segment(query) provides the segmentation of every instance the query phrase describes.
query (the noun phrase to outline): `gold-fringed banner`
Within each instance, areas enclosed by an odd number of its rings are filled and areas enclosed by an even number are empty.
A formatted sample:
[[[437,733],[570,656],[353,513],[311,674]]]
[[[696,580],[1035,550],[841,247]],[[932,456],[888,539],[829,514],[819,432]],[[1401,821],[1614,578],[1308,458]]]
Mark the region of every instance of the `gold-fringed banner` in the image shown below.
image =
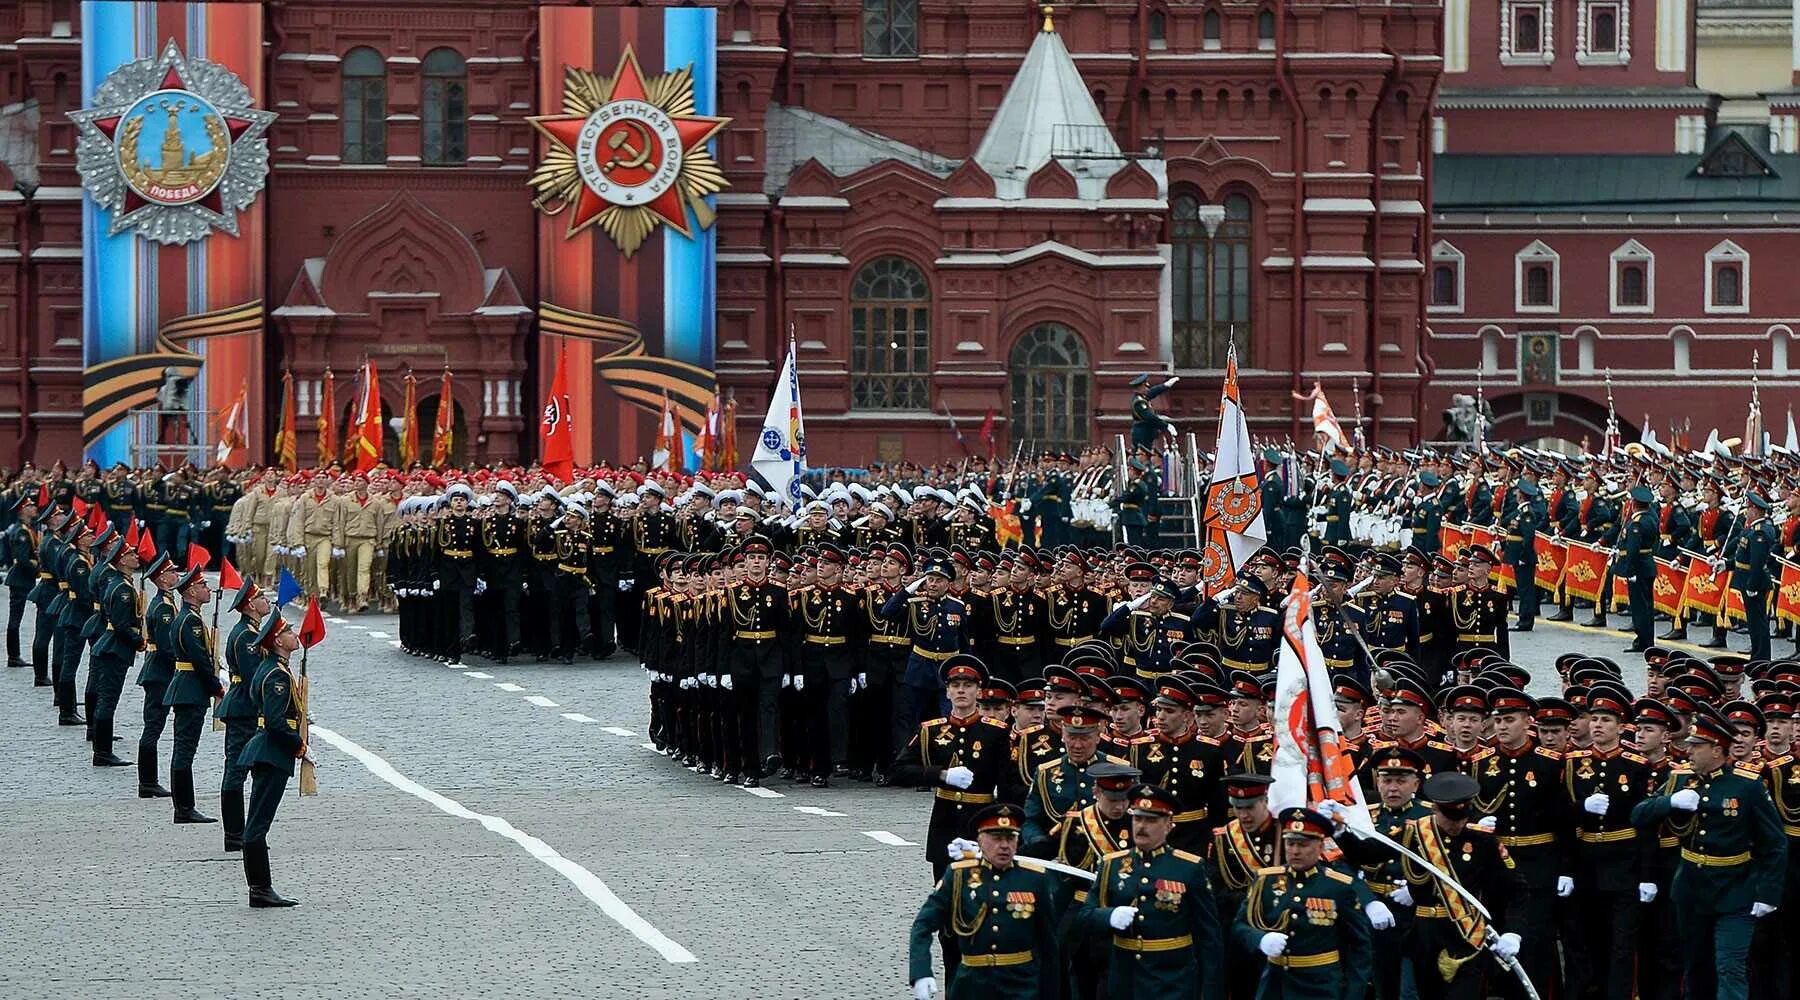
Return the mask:
[[[205,359],[185,346],[193,342],[227,336],[258,333],[263,329],[263,300],[259,298],[236,306],[172,319],[159,329],[154,351],[95,364],[84,370],[83,399],[83,442],[90,445],[129,415],[132,410],[153,403],[166,377],[193,378],[201,372]]]
[[[542,302],[539,309],[540,332],[592,341],[609,349],[595,361],[595,370],[613,391],[647,413],[660,414],[665,393],[675,407],[679,421],[691,432],[697,432],[705,424],[705,416],[716,395],[716,377],[712,371],[687,363],[651,355],[639,327],[625,320],[586,313]]]

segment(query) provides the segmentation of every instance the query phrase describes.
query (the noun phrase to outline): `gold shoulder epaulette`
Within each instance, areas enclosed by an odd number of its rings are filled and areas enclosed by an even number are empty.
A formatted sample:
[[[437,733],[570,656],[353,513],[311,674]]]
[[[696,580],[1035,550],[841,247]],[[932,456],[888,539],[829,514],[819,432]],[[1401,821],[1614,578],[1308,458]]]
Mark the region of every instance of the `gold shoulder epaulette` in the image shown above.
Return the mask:
[[[985,724],[1006,731],[1010,731],[1010,726],[1008,723],[995,719],[983,717],[981,721]]]
[[[1045,728],[1044,724],[1036,724],[1014,733],[1014,738],[1021,741]]]
[[[1648,759],[1636,753],[1629,751],[1623,751],[1622,756],[1629,761],[1638,764],[1648,764]]]
[[[1762,765],[1754,762],[1748,762],[1733,766],[1733,772],[1742,777],[1760,781],[1762,777]]]
[[[1493,755],[1496,751],[1491,747],[1487,747],[1476,752],[1470,759],[1473,762],[1483,760]]]
[[[1560,763],[1566,758],[1563,753],[1540,746],[1534,748],[1536,753],[1553,762]]]
[[[1016,862],[1019,867],[1025,870],[1037,873],[1045,873],[1047,870],[1041,865],[1030,861],[1020,860]]]
[[[1062,757],[1058,757],[1044,762],[1037,766],[1036,771],[1041,773],[1061,763],[1065,762],[1066,758]]]
[[[966,869],[974,867],[980,863],[980,859],[965,859],[952,862],[951,869]]]
[[[1562,756],[1564,760],[1576,760],[1591,756],[1591,750],[1585,749],[1573,749],[1563,752]]]
[[[1446,742],[1438,740],[1427,740],[1427,746],[1434,749],[1455,752],[1455,747]]]
[[[1192,621],[1189,615],[1174,612],[1170,612],[1165,615],[1166,618],[1176,619],[1182,621]]]
[[[1258,876],[1272,877],[1285,873],[1286,869],[1281,866],[1269,866],[1255,869],[1254,874]]]
[[[943,724],[947,722],[947,718],[939,717],[922,722],[919,726],[923,729]]]
[[[1104,761],[1131,767],[1130,761],[1124,758],[1115,755],[1105,754],[1100,755]]]
[[[1123,857],[1127,856],[1132,852],[1129,850],[1121,850],[1103,855],[1102,860],[1102,864]]]
[[[1171,851],[1174,856],[1181,860],[1193,863],[1203,863],[1203,857],[1180,849],[1175,849]]]
[[[1353,884],[1355,879],[1348,874],[1334,868],[1326,867],[1323,870],[1327,877],[1333,880],[1346,884]]]

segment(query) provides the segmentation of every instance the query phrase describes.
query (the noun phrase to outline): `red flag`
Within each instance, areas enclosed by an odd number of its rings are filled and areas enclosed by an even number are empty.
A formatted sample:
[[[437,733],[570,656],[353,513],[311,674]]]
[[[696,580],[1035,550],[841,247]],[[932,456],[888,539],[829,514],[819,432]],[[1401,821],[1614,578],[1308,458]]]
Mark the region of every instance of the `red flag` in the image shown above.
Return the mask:
[[[238,572],[232,564],[228,557],[222,558],[220,573],[220,589],[234,591],[242,587],[243,582]]]
[[[980,439],[986,444],[987,456],[991,462],[996,457],[995,416],[995,411],[990,407],[980,432]]]
[[[99,504],[89,506],[87,521],[89,528],[96,534],[103,532],[109,524],[104,510]]]
[[[310,599],[298,633],[299,640],[304,647],[310,648],[325,638],[326,632],[324,620],[316,596]]]
[[[124,538],[127,547],[135,550],[137,546],[139,538],[138,524],[135,518],[129,521]]]
[[[41,511],[48,507],[50,500],[50,494],[47,483],[42,483],[38,493],[37,505]]]
[[[729,395],[727,399],[719,428],[720,445],[719,470],[728,472],[736,471],[738,466],[737,430],[737,406],[734,395]]]
[[[371,359],[365,363],[358,406],[354,450],[350,458],[352,470],[361,473],[372,471],[380,461],[383,441],[379,381],[374,363]]]
[[[437,413],[433,432],[431,465],[436,469],[441,470],[449,466],[453,458],[455,409],[451,373],[447,365],[442,374],[437,405]]]
[[[205,567],[210,561],[210,553],[202,546],[196,543],[190,543],[188,551],[188,568]]]
[[[328,466],[333,461],[336,445],[336,408],[333,372],[327,367],[322,378],[321,400],[316,424],[318,437],[317,446],[317,465],[321,468]]]
[[[403,407],[403,424],[400,436],[399,450],[400,468],[406,469],[419,459],[419,436],[417,420],[416,379],[409,367],[404,376],[405,395]]]
[[[545,471],[562,483],[573,482],[573,456],[572,423],[566,373],[565,360],[560,354],[548,397],[545,402],[541,418],[541,463]]]
[[[151,532],[145,530],[140,533],[135,546],[139,559],[146,568],[156,557],[156,547]]]
[[[88,509],[86,502],[79,497],[75,497],[72,501],[72,509],[75,515],[86,520]]]

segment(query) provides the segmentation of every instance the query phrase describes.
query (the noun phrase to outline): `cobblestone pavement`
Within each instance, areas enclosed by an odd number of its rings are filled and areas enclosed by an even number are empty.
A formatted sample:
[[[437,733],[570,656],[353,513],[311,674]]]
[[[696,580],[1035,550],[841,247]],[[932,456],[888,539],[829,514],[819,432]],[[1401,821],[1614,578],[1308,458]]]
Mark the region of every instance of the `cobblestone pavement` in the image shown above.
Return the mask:
[[[627,658],[571,666],[473,661],[459,670],[399,652],[392,618],[369,616],[330,623],[331,635],[310,660],[320,795],[302,799],[290,788],[270,837],[276,889],[303,902],[290,911],[248,910],[239,855],[222,853],[220,826],[172,826],[168,801],[135,798],[135,768],[93,769],[79,729],[57,728],[48,688],[32,688],[30,670],[0,670],[0,926],[0,995],[51,998],[253,997],[277,992],[335,998],[624,996],[638,998],[844,998],[904,996],[905,933],[931,879],[921,850],[930,800],[919,792],[855,785],[821,790],[774,782],[758,794],[697,777],[647,749],[644,675]],[[1547,694],[1554,655],[1576,648],[1618,658],[1635,690],[1643,683],[1642,659],[1621,653],[1629,638],[1620,633],[1546,623],[1514,640],[1515,659],[1535,672],[1534,689]],[[206,731],[196,772],[202,811],[216,816],[223,734]],[[120,709],[121,756],[133,757],[142,691],[128,687]],[[166,782],[169,736],[163,736],[160,771]]]

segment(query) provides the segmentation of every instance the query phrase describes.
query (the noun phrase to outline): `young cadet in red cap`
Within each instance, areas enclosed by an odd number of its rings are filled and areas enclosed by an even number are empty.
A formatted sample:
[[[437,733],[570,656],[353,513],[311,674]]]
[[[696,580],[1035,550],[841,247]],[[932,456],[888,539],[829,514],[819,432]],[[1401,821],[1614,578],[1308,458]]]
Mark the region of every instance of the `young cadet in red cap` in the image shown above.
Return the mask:
[[[1156,721],[1156,741],[1141,747],[1137,764],[1143,770],[1145,783],[1161,787],[1179,807],[1173,811],[1173,828],[1169,836],[1174,846],[1197,853],[1205,852],[1213,828],[1225,822],[1222,777],[1227,765],[1224,750],[1219,740],[1200,735],[1195,729],[1194,710],[1198,697],[1194,688],[1180,678],[1170,675],[1159,679],[1153,705]]]
[[[924,850],[936,877],[941,877],[950,859],[946,850],[954,839],[964,836],[969,819],[984,806],[995,802],[1009,766],[1009,734],[1006,725],[980,717],[976,702],[988,673],[978,657],[958,653],[945,661],[940,672],[951,714],[922,722],[909,745],[900,753],[890,773],[895,785],[933,787],[935,796]]]
[[[1078,931],[1112,943],[1105,990],[1108,1000],[1223,1000],[1224,967],[1221,927],[1202,858],[1169,843],[1181,803],[1165,789],[1147,783],[1132,790],[1129,808],[1133,830],[1133,848],[1108,855],[1100,862],[1093,893],[1075,916]]]
[[[1642,832],[1654,831],[1671,819],[1681,841],[1681,854],[1671,886],[1689,996],[1747,1000],[1749,994],[1747,966],[1754,921],[1773,913],[1783,901],[1788,843],[1772,803],[1756,771],[1730,765],[1730,748],[1737,737],[1730,723],[1715,709],[1701,704],[1693,717],[1693,732],[1687,739],[1691,770],[1674,772],[1660,791],[1634,808],[1631,821]]]
[[[912,555],[905,546],[895,542],[871,549],[870,560],[878,565],[878,577],[861,591],[865,617],[862,625],[869,642],[861,654],[863,695],[857,703],[861,710],[855,714],[860,721],[852,730],[852,741],[857,775],[873,776],[878,787],[888,785],[888,765],[910,737],[914,727],[911,703],[903,684],[911,647],[908,621],[885,617],[881,611],[890,598],[903,591],[903,579],[912,567]]]
[[[1105,752],[1136,762],[1142,748],[1155,741],[1155,734],[1146,726],[1152,690],[1149,684],[1135,677],[1120,675],[1104,682],[1112,694],[1108,703],[1112,720],[1111,726],[1106,735]]]
[[[1502,657],[1510,659],[1507,619],[1509,599],[1490,587],[1490,571],[1499,562],[1494,554],[1482,545],[1468,545],[1462,551],[1471,559],[1471,568],[1465,587],[1451,595],[1450,606],[1451,624],[1455,631],[1454,651],[1485,647],[1496,650]]]
[[[908,977],[915,1000],[929,1000],[936,992],[930,953],[931,937],[938,936],[944,956],[948,1000],[1037,1000],[1060,995],[1062,970],[1057,943],[1058,919],[1056,881],[1039,866],[1015,860],[1024,819],[1021,809],[1011,804],[989,805],[971,817],[979,855],[954,862],[917,913],[909,934]]]
[[[1576,930],[1585,937],[1585,947],[1577,946],[1587,960],[1569,965],[1569,988],[1573,996],[1603,995],[1611,1000],[1631,1000],[1641,905],[1653,900],[1658,891],[1650,867],[1650,855],[1631,822],[1632,809],[1654,791],[1652,768],[1646,758],[1621,746],[1622,728],[1633,715],[1633,701],[1623,685],[1605,679],[1590,686],[1588,697],[1590,747],[1565,753],[1562,780],[1576,818],[1574,859]]]
[[[1063,708],[1079,705],[1087,689],[1086,681],[1069,666],[1054,665],[1044,670],[1045,712],[1041,723],[1016,730],[1012,737],[1011,756],[1016,765],[1012,779],[1020,789],[1029,787],[1039,767],[1063,755]]]
[[[1069,549],[1056,560],[1054,571],[1055,584],[1045,595],[1050,639],[1054,648],[1045,652],[1047,657],[1056,656],[1097,636],[1102,622],[1110,610],[1108,597],[1089,586],[1087,559],[1078,550]]]
[[[1371,749],[1377,752],[1397,745],[1416,751],[1424,760],[1426,777],[1442,772],[1460,770],[1463,757],[1449,744],[1432,737],[1428,725],[1435,708],[1422,683],[1412,676],[1400,676],[1395,680],[1383,710],[1383,738],[1370,740]]]
[[[1666,822],[1653,829],[1640,829],[1640,836],[1651,842],[1643,845],[1650,856],[1650,877],[1654,890],[1640,920],[1637,976],[1644,1000],[1676,1000],[1680,990],[1682,971],[1676,915],[1671,897],[1671,882],[1680,857],[1680,840],[1672,825]],[[1656,699],[1640,698],[1633,704],[1635,750],[1650,763],[1653,790],[1664,789],[1675,772],[1686,772],[1686,764],[1675,756],[1671,740],[1679,737],[1684,724],[1671,707]]]
[[[1293,1000],[1340,1000],[1366,993],[1373,967],[1372,930],[1362,907],[1354,877],[1321,862],[1325,838],[1332,833],[1332,821],[1311,809],[1291,808],[1281,812],[1278,823],[1286,860],[1283,866],[1261,869],[1254,877],[1235,916],[1232,935],[1241,953],[1260,956],[1262,962],[1246,963],[1261,983],[1255,995]]]

